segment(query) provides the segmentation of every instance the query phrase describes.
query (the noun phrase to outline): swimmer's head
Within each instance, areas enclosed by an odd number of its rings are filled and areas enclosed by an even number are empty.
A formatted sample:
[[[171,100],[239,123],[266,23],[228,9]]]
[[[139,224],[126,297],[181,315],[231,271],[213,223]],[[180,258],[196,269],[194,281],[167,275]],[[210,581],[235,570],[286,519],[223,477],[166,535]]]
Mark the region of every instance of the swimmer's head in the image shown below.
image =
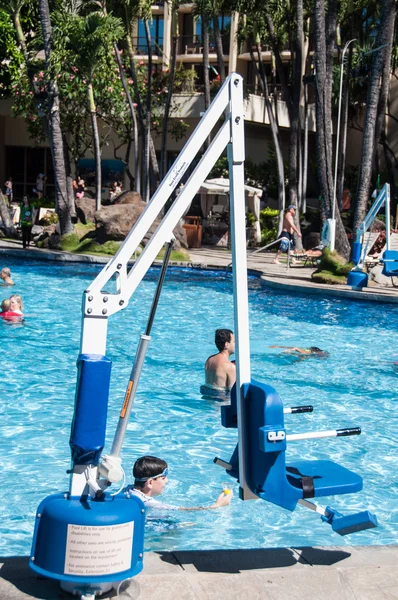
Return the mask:
[[[232,331],[228,329],[217,329],[215,333],[215,344],[220,353],[221,352],[226,349],[226,344],[228,344],[228,349],[231,344],[231,354],[233,353],[235,348],[235,344],[234,335]],[[232,348],[233,345],[233,350]]]
[[[310,347],[309,349],[311,353],[321,353],[323,352],[320,348],[316,347]]]
[[[4,299],[1,303],[1,312],[6,312],[10,310],[11,302],[11,300],[9,299]]]
[[[23,309],[23,304],[21,296],[15,294],[10,296],[11,308],[11,310],[18,310],[22,311]]]
[[[11,276],[11,272],[9,268],[6,267],[1,269],[1,278],[4,279]]]
[[[138,459],[135,463],[133,469],[133,475],[135,479],[134,484],[135,488],[144,488],[147,483],[150,479],[167,478],[168,470],[167,463],[163,460],[153,456],[146,455]]]

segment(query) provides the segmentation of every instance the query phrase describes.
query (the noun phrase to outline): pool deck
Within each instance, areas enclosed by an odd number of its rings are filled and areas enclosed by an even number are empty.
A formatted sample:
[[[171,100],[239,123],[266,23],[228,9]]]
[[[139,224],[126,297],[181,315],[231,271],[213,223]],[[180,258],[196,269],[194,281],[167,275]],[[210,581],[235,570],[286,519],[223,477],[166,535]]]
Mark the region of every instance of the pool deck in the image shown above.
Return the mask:
[[[122,598],[146,600],[224,600],[231,598],[242,600],[389,600],[398,599],[398,545],[387,546],[296,548],[198,551],[150,552],[145,555],[144,570],[135,580],[134,589]],[[261,274],[264,284],[279,290],[391,303],[398,303],[398,290],[373,286],[359,293],[346,286],[331,286],[315,284],[311,281],[312,269],[296,265],[287,270],[286,264],[274,265],[272,261],[274,255],[262,254],[252,256],[248,250],[248,268]],[[73,597],[60,590],[58,583],[38,576],[29,569],[27,557],[0,558],[0,600],[61,600]],[[0,240],[0,252],[2,267],[7,265],[7,257],[70,262],[105,263],[110,259],[104,257],[80,256],[64,252],[51,251],[34,248],[22,250],[20,242]],[[231,262],[231,253],[222,249],[206,247],[190,251],[191,267],[225,269]],[[330,543],[338,541],[337,535],[331,532]],[[210,539],[215,540],[216,532],[209,531]],[[116,592],[101,598],[117,598]]]
[[[342,298],[385,303],[398,303],[398,287],[385,287],[376,285],[371,281],[369,286],[360,291],[354,289],[346,285],[330,285],[314,283],[311,279],[311,275],[316,269],[305,267],[300,263],[293,265],[288,269],[286,263],[273,264],[274,253],[260,253],[253,255],[253,251],[247,250],[247,264],[250,271],[260,274],[265,286],[285,292]],[[80,262],[106,264],[110,258],[90,255],[79,255],[67,252],[40,249],[35,246],[23,251],[20,240],[6,240],[0,239],[0,257],[7,257],[43,260],[54,260],[62,262]],[[169,263],[178,266],[188,266],[196,268],[204,268],[226,269],[232,262],[231,252],[223,248],[211,247],[204,247],[189,250],[190,259],[188,263],[179,262]]]
[[[151,552],[146,554],[144,560],[144,570],[135,580],[130,595],[123,595],[123,599],[160,600],[270,600],[390,600],[398,599],[398,546],[376,546],[348,547],[287,548],[256,550],[242,550]],[[58,583],[38,576],[29,569],[27,557],[0,558],[0,600],[26,600],[30,598],[44,600],[65,600],[74,597],[60,590]],[[117,597],[114,592],[101,596],[103,600]]]

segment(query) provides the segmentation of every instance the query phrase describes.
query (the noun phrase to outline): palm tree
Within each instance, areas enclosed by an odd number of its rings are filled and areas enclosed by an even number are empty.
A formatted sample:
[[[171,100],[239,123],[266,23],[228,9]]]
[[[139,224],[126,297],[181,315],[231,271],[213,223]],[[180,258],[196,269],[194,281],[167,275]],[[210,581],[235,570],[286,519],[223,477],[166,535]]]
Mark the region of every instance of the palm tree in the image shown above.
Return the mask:
[[[180,0],[171,0],[170,4],[171,16],[172,41],[171,52],[171,56],[168,86],[168,91],[164,110],[162,128],[161,150],[160,171],[162,180],[167,172],[167,156],[166,151],[167,137],[169,118],[174,87],[177,57],[177,48],[179,32],[178,25],[178,14],[177,10],[180,3]]]
[[[332,92],[334,49],[336,34],[337,10],[337,0],[329,0],[327,12],[324,0],[315,0],[314,19],[315,53],[314,57],[316,78],[316,100],[315,104],[316,112],[316,143],[318,170],[318,175],[321,191],[322,210],[325,218],[331,218],[333,209],[333,183],[332,132],[331,128],[332,116]],[[338,208],[336,206],[336,231],[335,246],[338,252],[348,259],[350,252],[350,248]]]
[[[63,138],[60,119],[58,88],[55,79],[49,75],[49,65],[51,60],[52,48],[52,29],[49,9],[48,0],[39,0],[39,10],[48,80],[47,83],[49,126],[49,139],[53,162],[55,183],[56,205],[57,212],[59,219],[61,234],[68,233],[73,230],[72,220],[73,206],[69,206],[64,151]]]
[[[115,43],[123,34],[120,20],[101,11],[96,11],[84,17],[73,15],[69,15],[67,47],[74,53],[74,62],[84,76],[87,87],[87,98],[91,121],[93,137],[93,150],[95,161],[95,167],[96,179],[95,183],[96,193],[96,211],[101,209],[101,148],[98,127],[94,88],[95,73],[109,58]]]
[[[388,93],[384,85],[380,93],[380,85],[383,80],[383,73],[386,69],[389,78],[392,45],[393,41],[396,6],[395,0],[381,0],[381,6],[376,43],[376,47],[374,52],[369,80],[362,144],[362,153],[357,188],[355,213],[353,230],[355,235],[366,214],[372,173],[372,169],[376,145],[380,138],[386,107]]]

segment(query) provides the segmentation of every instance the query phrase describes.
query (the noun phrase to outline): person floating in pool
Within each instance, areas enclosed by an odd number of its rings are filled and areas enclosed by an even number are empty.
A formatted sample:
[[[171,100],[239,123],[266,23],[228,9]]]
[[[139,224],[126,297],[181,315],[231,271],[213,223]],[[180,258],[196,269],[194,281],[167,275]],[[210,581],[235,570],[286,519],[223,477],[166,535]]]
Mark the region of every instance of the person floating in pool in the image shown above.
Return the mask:
[[[229,395],[230,391],[236,380],[236,368],[234,363],[230,361],[230,357],[235,351],[235,340],[233,332],[228,329],[217,329],[215,333],[215,344],[219,352],[209,357],[205,364],[205,385],[201,386],[200,391],[203,395],[220,399],[225,399]]]
[[[13,286],[14,282],[11,277],[11,273],[10,268],[6,267],[1,269],[0,276],[2,281],[1,285],[6,286]]]
[[[134,484],[127,486],[124,491],[126,495],[130,496],[134,495],[142,500],[146,508],[165,510],[179,510],[186,511],[215,509],[226,506],[230,503],[233,494],[231,490],[225,489],[219,496],[215,502],[207,506],[191,507],[179,507],[156,500],[156,496],[161,495],[168,481],[168,464],[163,460],[153,456],[146,455],[139,458],[135,463],[133,468]]]
[[[317,347],[302,348],[296,347],[292,347],[273,345],[269,348],[279,348],[284,349],[284,353],[297,355],[301,357],[311,356],[324,357],[328,357],[329,353]]]

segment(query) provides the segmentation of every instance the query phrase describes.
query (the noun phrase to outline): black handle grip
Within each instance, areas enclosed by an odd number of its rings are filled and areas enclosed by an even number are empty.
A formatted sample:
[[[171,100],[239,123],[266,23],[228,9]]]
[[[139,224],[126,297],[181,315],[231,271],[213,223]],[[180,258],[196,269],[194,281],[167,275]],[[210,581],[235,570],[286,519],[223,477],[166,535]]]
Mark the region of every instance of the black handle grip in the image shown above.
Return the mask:
[[[311,405],[307,405],[305,406],[301,406],[291,407],[291,414],[306,413],[313,412],[313,406]]]
[[[361,428],[359,427],[355,427],[351,428],[347,428],[335,430],[337,431],[337,437],[342,437],[356,435],[360,435],[361,433]]]

